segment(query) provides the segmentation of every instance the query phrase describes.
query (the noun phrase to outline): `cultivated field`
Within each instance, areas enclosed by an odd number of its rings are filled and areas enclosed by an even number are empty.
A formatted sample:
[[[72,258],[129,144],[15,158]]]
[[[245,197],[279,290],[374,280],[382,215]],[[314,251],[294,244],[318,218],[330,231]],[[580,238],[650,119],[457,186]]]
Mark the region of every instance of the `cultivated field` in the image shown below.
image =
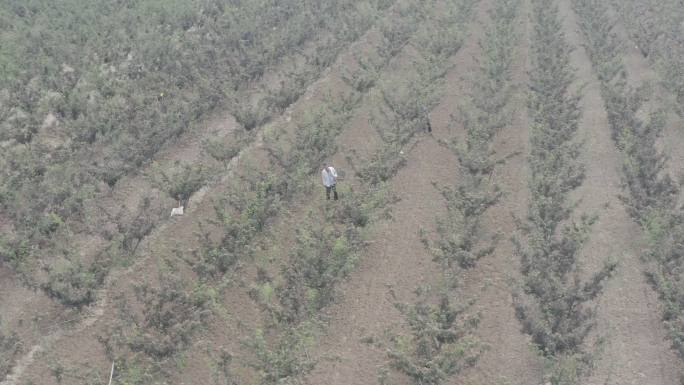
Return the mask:
[[[684,384],[684,52],[684,3],[680,0],[202,0],[138,1],[6,0],[0,8],[0,385],[112,384],[491,385],[650,384]],[[338,200],[326,200],[319,174],[325,161],[339,170]],[[168,216],[180,204],[184,215]]]

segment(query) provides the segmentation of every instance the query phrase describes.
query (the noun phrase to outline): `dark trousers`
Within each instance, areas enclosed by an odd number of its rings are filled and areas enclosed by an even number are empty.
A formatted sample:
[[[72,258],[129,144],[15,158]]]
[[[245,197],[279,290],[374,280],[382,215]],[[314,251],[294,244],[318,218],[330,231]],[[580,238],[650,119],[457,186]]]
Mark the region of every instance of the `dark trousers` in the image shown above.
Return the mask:
[[[333,185],[329,187],[327,186],[325,186],[326,192],[326,199],[329,200],[330,198],[330,193],[332,190],[333,194],[334,200],[338,200],[338,195],[336,189],[336,185]]]

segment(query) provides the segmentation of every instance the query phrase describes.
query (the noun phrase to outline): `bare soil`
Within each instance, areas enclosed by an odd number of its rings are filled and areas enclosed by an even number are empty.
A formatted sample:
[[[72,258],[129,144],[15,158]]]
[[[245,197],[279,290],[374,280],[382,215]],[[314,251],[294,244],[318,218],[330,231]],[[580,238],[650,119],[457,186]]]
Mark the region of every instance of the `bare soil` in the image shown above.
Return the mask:
[[[458,178],[458,162],[453,153],[437,144],[436,139],[448,140],[453,136],[462,136],[462,125],[452,126],[450,116],[458,114],[458,107],[467,94],[479,49],[478,40],[488,20],[486,13],[490,2],[480,3],[471,26],[471,32],[463,47],[454,57],[454,70],[447,75],[445,97],[431,114],[433,136],[422,136],[408,156],[408,163],[391,182],[392,188],[402,199],[393,209],[394,219],[378,229],[372,238],[373,242],[358,268],[341,290],[343,299],[328,310],[329,324],[314,355],[329,359],[320,363],[309,378],[308,384],[373,384],[387,358],[383,349],[361,341],[371,338],[379,340],[387,329],[401,330],[402,317],[393,306],[394,302],[412,302],[416,296],[411,292],[421,285],[436,285],[440,274],[437,265],[421,243],[418,233],[421,228],[429,235],[434,233],[436,220],[445,212],[444,199],[432,183],[436,182],[441,186],[453,184]],[[492,258],[480,261],[464,280],[463,296],[476,299],[475,309],[483,314],[477,334],[490,348],[477,365],[464,376],[465,383],[481,384],[500,383],[534,383],[539,377],[539,362],[527,345],[527,338],[522,335],[511,305],[511,284],[519,272],[510,245],[507,241]],[[488,229],[510,234],[513,229],[511,211],[521,214],[526,208],[525,200],[526,182],[524,156],[518,156],[497,171],[495,178],[503,184],[509,195],[492,212],[486,223]],[[525,153],[527,141],[524,107],[511,124],[497,139],[497,156],[503,156],[518,151]],[[516,67],[517,81],[524,79],[524,51]],[[389,379],[392,384],[407,384],[407,379],[394,375]],[[510,363],[501,367],[500,362]]]
[[[433,134],[419,133],[407,155],[407,164],[389,183],[401,200],[392,207],[393,219],[375,223],[369,234],[369,244],[357,268],[340,287],[337,301],[324,310],[325,327],[309,355],[319,363],[305,381],[309,384],[351,385],[374,384],[387,359],[385,349],[363,341],[381,339],[387,329],[402,330],[406,325],[393,303],[414,301],[417,286],[437,284],[441,273],[418,235],[421,229],[433,237],[436,223],[446,209],[443,197],[433,182],[443,185],[455,184],[459,177],[457,158],[438,141],[463,136],[463,128],[458,119],[458,107],[468,95],[480,50],[478,43],[489,20],[487,13],[492,1],[480,1],[464,45],[453,58],[454,66],[447,75],[445,96],[431,114]],[[582,45],[583,40],[569,1],[559,1],[565,34],[573,47],[572,64],[577,70],[577,88],[582,90],[582,117],[579,135],[584,144],[583,162],[586,166],[586,181],[573,195],[580,203],[577,212],[599,215],[581,260],[588,275],[610,257],[619,261],[619,269],[596,304],[598,322],[594,339],[605,337],[605,343],[597,347],[596,367],[585,383],[597,385],[647,384],[652,385],[678,385],[684,369],[681,359],[671,349],[663,327],[658,299],[643,275],[641,231],[627,214],[617,196],[621,193],[620,157],[612,141],[598,82]],[[28,290],[0,265],[0,311],[3,323],[18,332],[25,346],[12,374],[0,385],[57,384],[52,373],[58,363],[68,369],[63,383],[85,384],[76,374],[90,372],[108,375],[111,362],[98,338],[107,335],[118,317],[117,297],[132,297],[131,285],[153,278],[160,257],[196,250],[198,225],[214,217],[213,201],[219,200],[249,167],[267,171],[271,166],[264,152],[263,134],[276,131],[293,134],[292,117],[310,108],[328,90],[346,87],[340,78],[355,52],[363,51],[373,37],[372,31],[357,42],[290,108],[263,129],[230,165],[223,175],[192,196],[187,215],[163,222],[142,242],[130,266],[117,266],[100,292],[96,303],[81,314],[66,311],[38,291]],[[525,218],[528,198],[528,126],[526,85],[529,68],[530,0],[522,0],[520,12],[520,40],[513,81],[518,87],[510,123],[495,138],[494,148],[498,159],[519,152],[496,169],[492,177],[507,193],[499,203],[487,211],[483,223],[486,233],[501,233],[503,238],[494,254],[479,261],[462,279],[462,297],[475,300],[474,309],[482,314],[477,336],[490,347],[475,365],[452,383],[479,385],[541,385],[544,369],[513,313],[511,293],[520,283],[519,262],[510,239],[516,229],[514,217]],[[231,288],[218,304],[223,311],[213,316],[207,329],[197,334],[182,363],[169,363],[168,384],[211,384],[216,355],[222,348],[235,355],[234,370],[240,383],[258,383],[240,342],[269,323],[248,293],[260,261],[245,263]],[[177,161],[198,163],[211,162],[201,147],[201,139],[224,136],[239,127],[232,117],[219,115],[204,124],[199,132],[190,133],[161,151],[155,160],[167,167]],[[377,148],[378,138],[368,123],[369,111],[362,105],[339,137],[339,151],[331,161],[350,176],[343,183],[357,184],[346,157],[357,153],[360,159]],[[322,191],[316,190],[310,199],[291,204],[270,226],[281,250],[268,250],[274,260],[260,265],[276,270],[285,260],[293,229],[313,209],[319,208]],[[120,181],[101,205],[113,214],[120,207],[132,210],[152,187],[141,171]],[[628,44],[625,60],[631,84],[651,83],[655,97],[649,109],[669,100],[657,76],[637,49]],[[684,132],[681,118],[671,114],[661,146],[670,157],[670,170],[676,174],[684,165]],[[408,62],[409,52],[404,52],[387,71],[399,69]],[[394,373],[388,378],[390,384],[407,385],[409,380]],[[80,251],[89,255],[102,245],[96,242]],[[174,204],[169,198],[159,198],[163,205]],[[628,43],[627,36],[618,24],[621,36]]]
[[[582,115],[578,135],[584,144],[583,162],[586,168],[586,178],[583,184],[576,192],[576,198],[581,201],[577,212],[599,215],[599,219],[592,229],[589,243],[584,248],[584,265],[587,271],[598,269],[605,260],[618,259],[619,265],[616,275],[607,283],[605,291],[597,302],[598,320],[597,334],[606,339],[603,347],[596,346],[599,353],[597,365],[587,384],[679,384],[679,378],[682,368],[674,352],[670,348],[660,316],[657,296],[648,284],[643,273],[640,253],[642,249],[640,230],[627,213],[617,197],[621,194],[620,157],[610,136],[610,129],[600,93],[600,85],[592,69],[590,60],[582,47],[583,42],[575,15],[569,2],[560,2],[560,11],[564,20],[563,25],[567,40],[576,48],[571,57],[571,63],[577,70],[577,86],[582,85]]]

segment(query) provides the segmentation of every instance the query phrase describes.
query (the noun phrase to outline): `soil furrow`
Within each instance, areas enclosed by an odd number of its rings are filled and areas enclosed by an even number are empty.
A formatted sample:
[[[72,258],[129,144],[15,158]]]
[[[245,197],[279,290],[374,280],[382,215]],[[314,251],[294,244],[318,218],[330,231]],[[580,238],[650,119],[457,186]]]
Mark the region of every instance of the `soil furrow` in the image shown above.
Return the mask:
[[[509,238],[516,230],[514,217],[525,218],[529,197],[527,155],[529,151],[529,122],[524,91],[528,82],[529,56],[529,45],[531,30],[529,1],[522,0],[519,12],[520,26],[518,30],[519,36],[518,56],[513,69],[513,84],[518,88],[513,102],[515,114],[511,117],[510,124],[502,129],[495,138],[493,145],[496,159],[519,153],[496,168],[492,178],[501,185],[505,193],[500,202],[485,213],[482,226],[492,232],[500,232],[505,240],[501,242],[492,256],[480,260],[472,270],[468,270],[465,283],[468,296],[476,298],[475,306],[483,315],[477,332],[490,347],[467,377],[467,383],[480,384],[534,384],[540,381],[542,364],[529,345],[529,337],[522,333],[520,324],[516,318],[512,301],[512,291],[521,279],[519,258],[515,256],[514,247]],[[502,361],[509,364],[501,366]]]
[[[597,304],[597,336],[605,338],[605,344],[597,350],[598,356],[596,367],[587,383],[592,384],[678,384],[680,371],[674,353],[669,347],[664,329],[660,323],[657,297],[644,278],[639,257],[642,249],[639,239],[641,235],[638,227],[628,215],[618,197],[622,193],[620,170],[621,158],[611,139],[608,121],[600,91],[600,84],[592,70],[591,62],[585,51],[581,48],[583,41],[575,15],[569,2],[559,2],[561,15],[565,18],[563,24],[568,42],[577,48],[571,56],[572,64],[577,70],[577,85],[584,85],[582,101],[583,112],[578,135],[584,142],[583,162],[586,166],[586,178],[584,183],[576,192],[576,197],[581,200],[577,211],[592,215],[598,215],[598,222],[594,224],[589,242],[585,248],[585,264],[592,270],[596,270],[608,258],[615,258],[620,262],[615,277],[609,280]]]
[[[375,383],[380,369],[386,363],[385,350],[361,341],[370,338],[378,340],[388,328],[401,327],[401,316],[394,306],[395,301],[405,302],[414,298],[412,291],[421,285],[435,285],[441,275],[439,268],[420,241],[419,229],[424,229],[429,235],[435,231],[435,220],[443,215],[445,202],[440,192],[432,186],[432,182],[448,185],[458,179],[458,161],[453,153],[438,144],[435,139],[448,140],[454,134],[450,129],[450,115],[457,113],[459,102],[468,92],[468,76],[476,64],[474,58],[479,52],[478,39],[488,21],[486,14],[489,3],[485,1],[480,4],[473,19],[468,40],[454,58],[455,67],[446,78],[447,95],[431,115],[434,129],[433,137],[421,137],[409,155],[407,165],[391,182],[392,189],[397,192],[401,200],[393,209],[393,221],[381,228],[372,236],[373,242],[357,270],[343,287],[342,300],[327,311],[330,322],[319,346],[313,354],[326,359],[320,363],[309,378],[309,383],[356,384]],[[507,377],[534,380],[534,376],[525,375],[536,360],[526,348],[525,338],[521,335],[510,304],[509,280],[506,273],[511,265],[511,254],[498,253],[497,262],[481,261],[486,267],[476,269],[467,279],[468,297],[477,297],[477,306],[483,313],[483,321],[480,326],[482,338],[496,348],[482,359],[493,366],[479,366],[468,379],[473,383],[487,383]],[[516,117],[516,131],[497,139],[497,147],[502,153],[520,151],[526,142],[524,122],[519,124]],[[525,177],[516,173],[524,169],[522,160],[512,162],[496,174],[511,171],[505,182],[511,182],[515,191],[507,201],[512,205],[519,205],[518,194],[525,189]],[[517,363],[499,375],[490,369],[499,365],[501,358]],[[390,376],[390,384],[404,383],[406,379]],[[510,206],[500,208],[508,218]],[[515,70],[521,75],[524,71],[524,64]],[[498,313],[503,309],[509,313],[504,316]]]
[[[306,92],[289,108],[260,130],[250,145],[242,149],[239,155],[233,158],[223,176],[218,180],[200,190],[191,197],[186,215],[171,221],[164,221],[147,237],[141,243],[136,256],[137,260],[131,267],[114,272],[108,277],[107,282],[98,294],[97,301],[64,330],[57,330],[48,334],[28,350],[5,381],[0,385],[13,385],[23,378],[25,370],[34,379],[44,378],[43,383],[47,383],[46,379],[49,374],[45,359],[41,359],[39,364],[35,361],[36,353],[73,348],[73,353],[65,360],[80,364],[96,361],[105,370],[107,363],[101,359],[104,352],[101,345],[97,340],[97,336],[102,334],[102,328],[109,323],[108,319],[117,317],[110,296],[121,292],[133,273],[139,275],[155,263],[153,255],[170,255],[176,250],[189,251],[193,249],[196,242],[196,231],[198,222],[215,217],[211,201],[221,197],[221,191],[231,183],[242,157],[259,157],[263,150],[262,136],[270,127],[287,125],[293,111],[310,102],[330,81],[330,68],[321,74],[319,79],[308,87]],[[200,159],[201,146],[200,139],[188,137],[187,141],[182,139],[175,147],[170,147],[160,153],[160,159],[170,162],[177,160],[196,162]],[[118,184],[112,199],[126,201],[127,206],[131,206],[131,198],[137,202],[141,197],[139,191],[150,189],[150,183],[141,174],[133,177],[126,183]],[[232,116],[221,119],[216,119],[207,124],[207,132],[240,129]],[[246,294],[242,301],[243,305],[238,313],[244,313],[244,317],[249,320],[254,320],[256,310]],[[342,54],[333,66],[340,66],[340,62],[347,60],[346,56],[356,52],[359,44],[366,44],[367,33]]]

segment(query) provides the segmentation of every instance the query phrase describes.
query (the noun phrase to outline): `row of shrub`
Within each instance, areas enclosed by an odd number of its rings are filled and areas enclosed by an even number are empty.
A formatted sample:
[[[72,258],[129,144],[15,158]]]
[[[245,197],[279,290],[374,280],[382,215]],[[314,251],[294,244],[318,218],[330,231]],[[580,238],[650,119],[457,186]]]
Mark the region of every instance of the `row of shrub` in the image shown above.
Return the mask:
[[[320,310],[334,300],[336,287],[355,266],[364,245],[364,230],[374,218],[382,215],[393,198],[384,182],[363,184],[356,192],[349,189],[341,191],[342,199],[331,209],[324,206],[308,212],[306,222],[296,232],[295,245],[278,277],[263,276],[261,282],[257,282],[258,291],[256,297],[272,316],[273,324],[269,331],[272,336],[270,343],[266,343],[259,329],[255,338],[244,343],[256,359],[250,365],[260,373],[262,384],[295,383],[315,367],[316,361],[306,351],[314,341],[312,335],[318,328]],[[362,58],[357,56],[358,67],[352,67],[342,76],[351,89],[348,101],[357,104],[362,101],[376,104],[381,101],[375,97],[375,89],[386,81],[382,71],[424,27],[426,6],[413,1],[399,1],[392,10],[393,16],[379,26],[378,44]],[[288,149],[280,149],[279,154],[273,154],[286,169],[292,168],[295,181],[302,180],[297,186],[307,186],[306,191],[311,192],[311,173],[318,172],[322,161],[337,152],[334,135],[351,116],[339,108],[333,108],[320,115],[316,110],[312,124],[300,125]],[[288,162],[282,153],[292,154]],[[358,98],[361,92],[368,93],[366,97]],[[330,133],[331,126],[337,129]]]
[[[621,57],[623,48],[620,39],[612,29],[613,25],[608,7],[598,0],[574,0],[574,6],[580,18],[582,30],[588,42],[587,46],[595,71],[598,73],[615,143],[622,156],[623,185],[624,191],[622,199],[631,215],[643,230],[647,244],[645,254],[647,265],[647,274],[664,304],[664,319],[674,346],[684,359],[684,286],[681,281],[684,270],[684,252],[682,241],[684,234],[684,215],[677,201],[682,189],[672,180],[666,169],[666,157],[659,150],[656,142],[664,127],[662,111],[655,112],[647,119],[640,113],[643,108],[643,90],[632,88],[625,83],[626,73]]]
[[[405,316],[411,332],[410,336],[392,335],[388,352],[391,366],[408,376],[417,384],[440,384],[476,361],[483,349],[482,345],[471,333],[477,325],[479,317],[468,312],[470,304],[458,299],[457,278],[461,268],[472,267],[477,259],[492,252],[495,247],[493,243],[476,252],[480,217],[488,207],[496,203],[500,195],[498,189],[488,184],[495,163],[492,159],[491,143],[494,133],[504,125],[496,122],[502,115],[511,95],[509,72],[516,35],[514,31],[517,3],[510,1],[496,3],[490,14],[493,25],[485,31],[485,37],[481,42],[485,59],[481,63],[475,82],[476,87],[471,97],[474,114],[464,119],[466,131],[466,145],[460,146],[453,140],[450,145],[457,155],[464,171],[463,178],[456,188],[442,188],[443,194],[447,201],[447,217],[438,222],[439,238],[436,247],[426,244],[435,253],[435,260],[441,264],[445,272],[439,293],[416,291],[420,299],[413,305],[397,303],[397,308]],[[461,4],[463,10],[471,8],[471,4]],[[466,18],[472,15],[464,12]],[[437,304],[431,304],[436,298]]]
[[[579,96],[570,90],[575,78],[574,70],[570,64],[571,47],[566,43],[557,4],[552,0],[534,0],[533,5],[534,30],[532,38],[532,68],[530,75],[529,113],[531,118],[529,167],[531,171],[529,184],[530,198],[527,218],[519,223],[519,234],[515,239],[517,255],[521,257],[523,278],[522,291],[514,296],[516,313],[523,326],[523,331],[531,336],[532,341],[549,366],[544,379],[553,384],[579,384],[591,366],[593,349],[587,342],[587,338],[595,323],[595,313],[591,303],[600,293],[606,280],[616,268],[615,263],[606,263],[603,268],[584,279],[588,274],[580,270],[578,258],[589,236],[591,226],[596,217],[574,214],[575,203],[569,200],[570,193],[582,184],[584,177],[584,166],[580,163],[581,145],[575,138],[580,115]]]
[[[218,107],[227,107],[247,129],[262,123],[297,99],[346,46],[368,29],[392,1],[336,2],[283,2],[263,1],[237,4],[208,0],[158,5],[147,2],[124,5],[91,4],[85,7],[72,1],[63,1],[57,6],[38,0],[30,2],[9,2],[0,7],[3,41],[1,84],[0,123],[4,150],[0,164],[5,173],[0,188],[0,204],[14,231],[1,237],[3,260],[9,260],[30,284],[40,286],[35,270],[36,260],[60,253],[67,238],[74,233],[93,233],[117,241],[130,235],[103,233],[105,219],[114,219],[116,227],[136,226],[127,215],[105,216],[96,203],[120,177],[144,166],[169,140],[194,127]],[[181,165],[175,175],[156,177],[160,187],[174,198],[185,199],[220,170],[197,170]],[[226,161],[236,148],[212,142],[210,154]],[[296,84],[283,81],[273,88],[263,76],[269,73],[296,80]],[[173,185],[167,182],[184,178],[191,184]],[[66,265],[76,264],[72,255],[64,255]],[[136,21],[149,15],[146,29]],[[256,124],[250,123],[252,113],[260,116]],[[25,69],[11,63],[26,62]]]
[[[500,187],[491,180],[494,169],[504,159],[497,159],[492,148],[492,142],[497,132],[506,126],[510,112],[510,103],[513,92],[511,81],[511,68],[515,52],[515,43],[518,38],[515,24],[518,2],[513,0],[498,1],[490,13],[492,25],[486,29],[484,37],[480,42],[482,55],[473,82],[473,89],[467,103],[460,107],[460,115],[465,131],[464,141],[460,142],[455,138],[446,144],[457,156],[461,172],[455,187],[439,186],[447,203],[446,217],[438,221],[437,229],[439,236],[436,246],[430,245],[436,260],[448,269],[473,267],[479,259],[494,252],[498,236],[486,237],[480,223],[483,214],[492,206],[498,202],[502,194]]]
[[[394,10],[401,21],[381,25],[380,45],[345,76],[347,84],[357,91],[371,91],[371,95],[365,100],[371,103],[372,125],[382,140],[380,147],[365,167],[355,167],[355,174],[363,184],[355,191],[346,191],[342,201],[332,210],[324,208],[308,213],[307,225],[297,230],[296,245],[290,254],[288,263],[281,271],[280,278],[262,277],[255,294],[271,313],[276,327],[270,331],[277,337],[268,345],[260,334],[246,344],[257,358],[253,366],[262,374],[262,383],[271,384],[296,381],[315,367],[316,359],[309,356],[305,348],[313,342],[312,334],[320,320],[319,312],[334,299],[337,285],[353,268],[365,244],[363,240],[364,229],[373,218],[382,217],[392,199],[387,190],[387,183],[404,163],[397,160],[408,147],[415,134],[423,130],[425,119],[425,108],[431,109],[438,96],[438,84],[445,74],[450,56],[460,48],[473,3],[469,1],[450,1],[447,15],[435,13],[434,8],[439,2],[422,3],[406,1],[398,3]],[[380,77],[383,65],[406,46],[420,47],[419,54],[407,68],[399,68],[396,76]],[[427,36],[436,38],[430,49],[424,49]],[[358,165],[358,159],[349,158],[354,166]],[[309,165],[318,171],[319,162]],[[456,311],[447,305],[443,309]]]
[[[389,3],[380,1],[357,4],[354,8],[345,8],[345,16],[318,32],[325,36],[327,32],[357,26],[357,30],[352,33],[338,33],[334,39],[327,38],[316,41],[308,54],[316,57],[316,60],[308,60],[303,64],[293,65],[285,71],[289,77],[296,77],[302,81],[286,90],[290,95],[289,99],[292,103],[333,59],[350,40],[358,38],[359,34],[371,27],[369,22],[377,18]],[[179,164],[169,168],[166,164],[167,172],[161,167],[152,167],[147,175],[153,185],[173,198],[181,199],[181,204],[187,206],[188,198],[215,175],[223,172],[220,168],[200,165],[192,166]],[[142,203],[134,216],[118,216],[113,219],[120,231],[112,236],[113,243],[109,247],[107,253],[130,255],[132,249],[126,245],[129,240],[136,244],[140,241],[141,237],[148,234],[163,216],[158,212],[151,213]],[[249,140],[250,135],[242,135],[238,132],[231,137],[210,141],[204,146],[212,157],[226,165],[237,153]],[[255,102],[256,110],[263,118],[271,116],[287,106],[272,107],[271,100],[274,93],[282,95],[285,91],[282,87],[276,90],[268,89],[263,92],[258,90],[252,92],[249,88],[239,91],[248,99],[251,92],[259,101]],[[327,11],[336,12],[337,7],[344,7],[343,3],[335,6],[324,7]],[[138,227],[140,217],[144,218],[144,230]],[[229,109],[235,114],[239,113],[229,105]],[[319,17],[329,17],[325,13]],[[290,67],[286,62],[283,66]]]
[[[617,11],[626,27],[628,33],[642,53],[660,74],[663,80],[662,84],[676,96],[676,106],[680,115],[684,114],[684,63],[684,16],[681,11],[682,7],[681,1],[675,0],[655,0],[637,1],[633,0],[621,1],[613,0],[612,4]]]
[[[444,271],[438,290],[419,288],[416,292],[418,299],[414,304],[397,303],[396,307],[404,315],[410,335],[390,334],[388,353],[390,366],[411,378],[412,383],[436,385],[448,383],[451,378],[476,362],[485,347],[473,334],[479,322],[479,316],[471,311],[472,302],[467,302],[460,298],[459,279],[464,269],[474,267],[478,259],[494,252],[496,239],[486,239],[486,246],[481,246],[483,228],[479,225],[483,213],[498,201],[501,194],[498,188],[489,181],[496,163],[492,147],[493,136],[506,124],[503,120],[512,95],[511,70],[517,39],[516,27],[518,1],[505,0],[496,2],[490,12],[491,22],[480,42],[482,54],[474,79],[474,88],[469,98],[469,104],[461,109],[465,131],[465,143],[460,146],[455,138],[448,144],[458,157],[462,172],[455,187],[440,187],[447,203],[447,215],[437,222],[438,240],[434,246],[424,237],[424,242]],[[464,19],[471,19],[474,2],[460,2]],[[387,383],[386,374],[381,374],[381,383]]]
[[[337,150],[335,139],[365,97],[358,90],[332,92],[302,113],[293,116],[292,133],[287,130],[270,131],[265,137],[265,147],[271,159],[270,173],[264,173],[245,165],[240,165],[247,170],[232,183],[225,198],[215,204],[216,219],[201,229],[199,249],[192,255],[184,255],[180,257],[200,280],[199,289],[184,288],[192,292],[212,292],[218,299],[239,279],[238,274],[259,255],[254,252],[268,246],[269,224],[287,207],[309,196],[323,159],[330,157]],[[310,318],[331,300],[336,283],[353,267],[362,243],[360,231],[368,222],[373,207],[384,205],[383,192],[361,193],[344,190],[344,199],[333,209],[310,213],[307,224],[298,228],[294,247],[278,278],[270,277],[266,269],[258,268],[257,280],[248,293],[268,313],[272,326],[283,325],[263,332],[259,329],[254,337],[244,341],[245,348],[254,354],[249,363],[259,374],[263,383],[275,383],[294,376],[299,376],[312,365],[304,355],[310,334]],[[186,349],[186,343],[204,319],[198,318],[208,310],[214,313],[223,311],[218,303],[205,301],[171,301],[168,306],[185,306],[182,320],[172,319],[176,349],[166,349],[165,339],[160,336],[155,324],[141,322],[138,318],[160,318],[160,306],[141,297],[135,301],[144,305],[142,311],[135,320],[123,314],[130,311],[131,303],[122,304],[122,322],[128,326],[113,331],[106,344],[114,347],[116,357],[122,357],[120,378],[135,383],[165,376],[163,362],[178,355]],[[377,50],[385,51],[387,46],[397,44],[395,36],[380,40]],[[399,51],[394,51],[377,65],[378,77],[382,70]],[[124,329],[137,330],[139,334],[153,338],[142,339],[122,333]],[[218,242],[211,228],[218,230]],[[125,351],[136,353],[131,358]],[[390,23],[387,17],[381,23]]]

